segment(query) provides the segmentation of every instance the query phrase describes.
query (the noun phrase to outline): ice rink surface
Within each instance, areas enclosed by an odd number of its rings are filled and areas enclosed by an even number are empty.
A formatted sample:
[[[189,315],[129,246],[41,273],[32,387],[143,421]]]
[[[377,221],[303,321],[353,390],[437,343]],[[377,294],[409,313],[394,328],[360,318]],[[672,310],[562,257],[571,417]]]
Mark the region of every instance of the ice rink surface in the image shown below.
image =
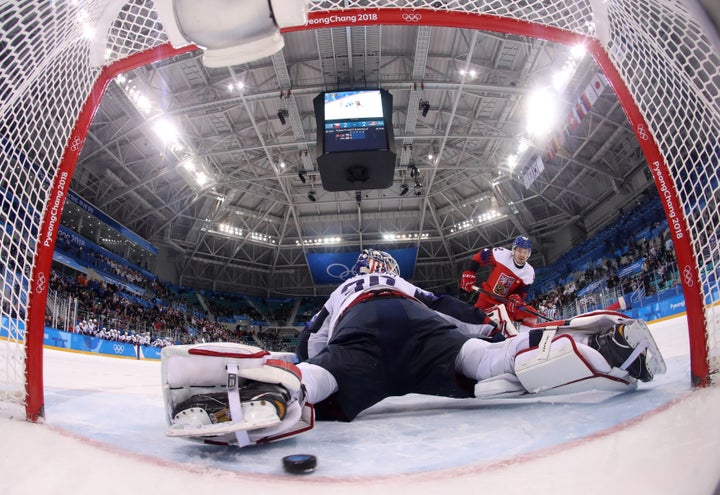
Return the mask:
[[[598,404],[524,403],[517,400],[494,403],[416,396],[388,399],[362,414],[353,423],[317,423],[314,430],[278,443],[241,449],[207,445],[166,437],[159,363],[108,358],[49,350],[45,351],[46,423],[41,425],[0,418],[3,461],[0,465],[0,494],[171,494],[216,492],[255,493],[259,490],[287,490],[299,494],[396,493],[401,490],[416,494],[511,493],[716,494],[720,480],[720,386],[694,391],[690,387],[687,330],[684,317],[653,323],[651,328],[668,364],[668,372],[636,390]],[[310,453],[318,456],[318,469],[311,475],[295,476],[283,473],[280,458],[291,453]]]

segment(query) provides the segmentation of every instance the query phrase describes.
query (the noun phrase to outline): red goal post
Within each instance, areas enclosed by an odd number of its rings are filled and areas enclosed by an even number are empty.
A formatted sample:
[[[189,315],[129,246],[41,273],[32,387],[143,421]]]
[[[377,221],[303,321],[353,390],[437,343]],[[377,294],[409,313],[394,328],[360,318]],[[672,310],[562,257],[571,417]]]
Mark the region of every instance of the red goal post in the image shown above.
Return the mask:
[[[310,22],[303,29],[372,25],[441,26],[494,31],[535,37],[566,44],[584,43],[610,81],[634,129],[660,193],[671,230],[683,284],[691,347],[691,383],[705,386],[720,367],[720,316],[717,305],[720,252],[716,238],[720,225],[718,214],[720,137],[720,63],[717,36],[693,7],[695,0],[642,2],[619,0],[608,3],[590,0],[482,0],[459,2],[444,0],[310,0]],[[104,90],[116,75],[186,51],[171,48],[149,1],[90,0],[82,2],[47,2],[36,0],[6,3],[0,6],[0,52],[0,114],[2,229],[2,326],[0,330],[0,402],[14,402],[24,407],[26,417],[33,421],[43,416],[42,350],[47,292],[57,229],[72,175],[89,126]]]

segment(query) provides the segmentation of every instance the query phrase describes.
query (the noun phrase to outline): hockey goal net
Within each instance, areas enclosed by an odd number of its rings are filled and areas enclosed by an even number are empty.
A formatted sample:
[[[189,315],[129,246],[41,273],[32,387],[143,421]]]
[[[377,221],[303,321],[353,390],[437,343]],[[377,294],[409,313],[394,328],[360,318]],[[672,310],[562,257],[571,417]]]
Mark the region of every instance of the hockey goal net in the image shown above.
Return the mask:
[[[660,193],[672,233],[683,283],[690,336],[692,379],[695,385],[707,384],[720,366],[720,314],[717,276],[720,269],[720,248],[717,244],[720,146],[720,65],[716,32],[699,11],[690,7],[696,0],[658,0],[653,2],[573,0],[471,0],[463,2],[443,0],[311,0],[309,29],[347,25],[394,24],[433,25],[521,34],[569,44],[583,41],[614,87],[639,140]],[[23,406],[28,419],[35,420],[43,415],[42,352],[47,290],[55,239],[67,190],[93,114],[106,87],[116,75],[180,53],[169,46],[151,1],[96,0],[56,2],[21,0],[0,5],[0,101],[1,211],[2,315],[0,334],[0,401]]]

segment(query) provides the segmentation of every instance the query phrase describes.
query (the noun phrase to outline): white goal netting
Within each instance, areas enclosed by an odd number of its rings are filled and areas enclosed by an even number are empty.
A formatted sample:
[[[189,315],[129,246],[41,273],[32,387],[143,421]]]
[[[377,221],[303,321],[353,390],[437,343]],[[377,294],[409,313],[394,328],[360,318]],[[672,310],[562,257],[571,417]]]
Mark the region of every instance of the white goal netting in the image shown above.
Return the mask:
[[[683,1],[657,0],[652,2],[632,0],[599,1],[495,0],[457,1],[448,0],[316,0],[310,2],[311,19],[346,8],[393,13],[400,23],[403,14],[420,12],[438,25],[482,28],[490,23],[493,29],[529,33],[561,41],[566,34],[585,36],[597,48],[592,52],[614,86],[641,143],[662,198],[674,238],[684,288],[690,329],[693,381],[699,384],[707,383],[712,372],[720,367],[720,311],[717,304],[720,249],[717,244],[720,146],[720,61],[707,26]],[[54,241],[65,196],[92,112],[113,72],[152,62],[173,54],[172,49],[158,49],[167,41],[151,2],[102,0],[52,2],[19,0],[0,4],[0,199],[2,303],[0,398],[25,404],[30,420],[42,415],[42,342],[47,284]],[[311,28],[322,28],[324,23],[314,23]]]

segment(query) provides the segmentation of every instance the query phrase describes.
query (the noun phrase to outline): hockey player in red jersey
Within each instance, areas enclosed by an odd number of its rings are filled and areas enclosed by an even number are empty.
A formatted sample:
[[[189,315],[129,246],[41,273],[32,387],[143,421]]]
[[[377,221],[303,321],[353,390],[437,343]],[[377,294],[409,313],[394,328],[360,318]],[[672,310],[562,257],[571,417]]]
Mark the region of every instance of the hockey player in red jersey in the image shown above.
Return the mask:
[[[534,282],[535,275],[533,267],[527,261],[532,253],[532,245],[530,240],[523,236],[517,236],[510,250],[500,247],[484,249],[474,255],[461,277],[460,288],[467,292],[473,292],[476,285],[476,273],[481,266],[492,266],[491,271],[487,279],[481,284],[475,306],[490,312],[493,307],[503,303],[511,320],[524,322],[530,324],[535,323],[537,310],[524,304],[528,286]],[[530,312],[522,311],[526,307]],[[499,296],[494,299],[493,295]]]

